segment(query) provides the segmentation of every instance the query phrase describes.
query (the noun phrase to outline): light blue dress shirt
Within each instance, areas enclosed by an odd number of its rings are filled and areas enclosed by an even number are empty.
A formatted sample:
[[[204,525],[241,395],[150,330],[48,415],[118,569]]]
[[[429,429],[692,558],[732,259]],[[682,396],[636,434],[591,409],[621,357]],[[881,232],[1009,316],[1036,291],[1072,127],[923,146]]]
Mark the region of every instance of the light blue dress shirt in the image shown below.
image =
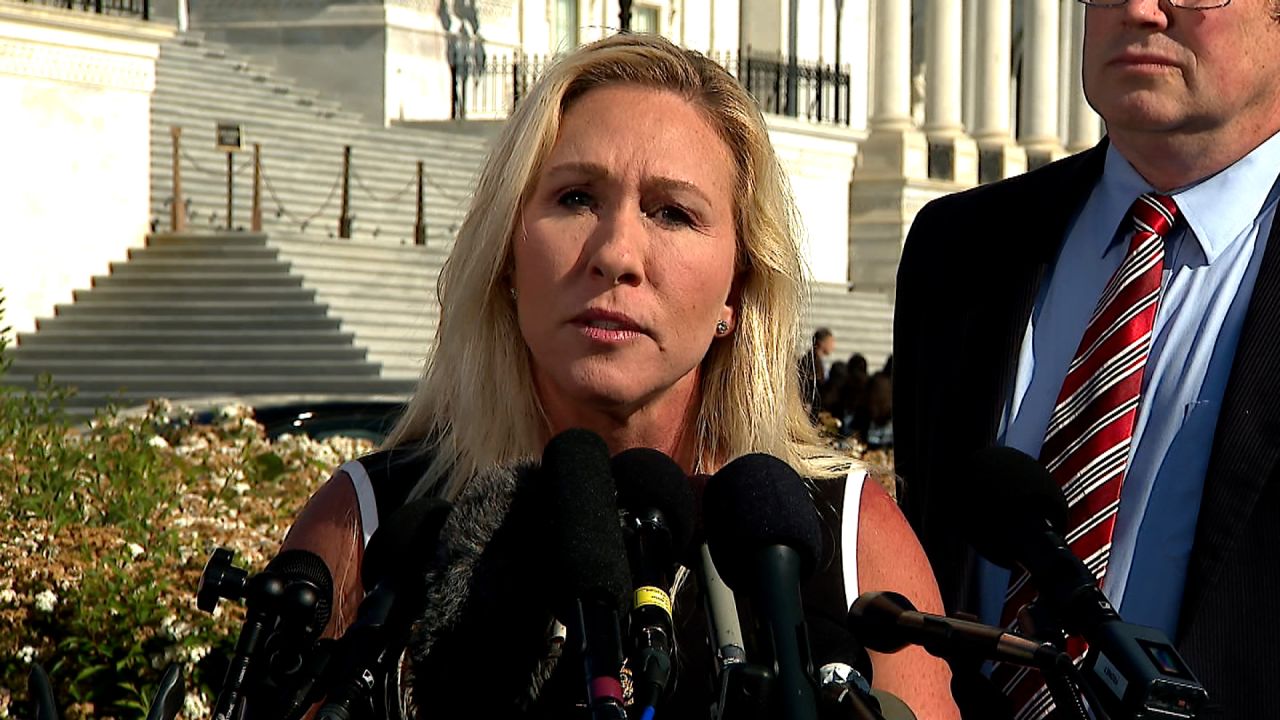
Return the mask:
[[[1172,192],[1182,220],[1165,240],[1165,263],[1152,347],[1144,374],[1142,394],[1103,590],[1127,622],[1159,628],[1174,637],[1214,432],[1238,340],[1280,194],[1280,135],[1275,135],[1227,169],[1196,184]],[[1133,230],[1120,226],[1135,198],[1153,189],[1112,146],[1108,150],[1102,177],[1068,229],[1066,241],[1040,290],[1022,343],[1012,395],[1006,405],[1000,431],[1001,443],[1037,457],[1064,375],[1104,286],[1123,260]],[[998,622],[1009,573],[986,563],[979,571],[982,593],[981,614],[985,622]]]

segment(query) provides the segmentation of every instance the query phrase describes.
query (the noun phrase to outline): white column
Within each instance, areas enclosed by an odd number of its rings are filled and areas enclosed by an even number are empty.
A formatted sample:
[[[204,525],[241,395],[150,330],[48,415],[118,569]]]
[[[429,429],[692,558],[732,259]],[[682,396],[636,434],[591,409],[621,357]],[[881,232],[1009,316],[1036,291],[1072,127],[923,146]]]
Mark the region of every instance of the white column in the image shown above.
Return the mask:
[[[1101,136],[1101,120],[1089,105],[1084,94],[1082,77],[1083,35],[1085,7],[1079,3],[1075,4],[1072,21],[1070,50],[1072,73],[1068,96],[1068,130],[1067,149],[1072,152],[1082,151],[1096,144]]]
[[[871,51],[871,40],[870,27],[871,17],[870,0],[844,0],[841,34],[841,63],[847,66],[850,73],[850,127],[860,138],[864,137],[869,126],[870,109]]]
[[[875,11],[874,44],[876,56],[873,63],[875,73],[873,107],[871,129],[905,129],[911,127],[910,64],[911,10],[909,0],[878,0]]]
[[[962,55],[963,9],[962,0],[931,0],[926,10],[925,24],[926,38],[925,58],[926,88],[924,129],[931,136],[943,134],[954,134],[963,130],[962,109],[962,79],[963,59]]]
[[[906,234],[915,211],[916,187],[928,183],[928,142],[924,134],[914,127],[911,117],[911,0],[875,0],[871,32],[873,46],[868,63],[873,70],[872,87],[873,110],[868,138],[860,145],[856,174],[850,189],[850,232],[849,279],[861,287],[892,287]]]
[[[930,146],[930,161],[929,176],[968,185],[977,183],[977,145],[964,134],[963,113],[963,21],[964,11],[963,0],[931,0],[926,7],[925,24],[925,130]]]
[[[975,126],[975,113],[979,95],[978,91],[977,70],[980,63],[978,56],[978,0],[964,0],[962,37],[963,41],[963,89],[962,93],[963,103],[963,118],[964,126],[971,131]]]
[[[980,148],[980,180],[986,182],[1018,174],[1026,169],[1026,156],[1013,141],[1010,134],[1011,100],[1011,56],[1012,6],[1010,0],[979,0],[978,5],[976,92],[975,100],[973,136]]]
[[[1034,168],[1065,155],[1057,135],[1059,72],[1059,9],[1053,0],[1024,0],[1024,56],[1020,86],[1020,109],[1019,139],[1028,156],[1029,165]]]
[[[1058,0],[1059,7],[1058,70],[1057,92],[1058,96],[1057,136],[1062,147],[1066,146],[1069,132],[1070,98],[1070,87],[1075,76],[1072,67],[1072,45],[1071,41],[1074,24],[1072,18],[1075,6],[1080,5],[1076,0]]]

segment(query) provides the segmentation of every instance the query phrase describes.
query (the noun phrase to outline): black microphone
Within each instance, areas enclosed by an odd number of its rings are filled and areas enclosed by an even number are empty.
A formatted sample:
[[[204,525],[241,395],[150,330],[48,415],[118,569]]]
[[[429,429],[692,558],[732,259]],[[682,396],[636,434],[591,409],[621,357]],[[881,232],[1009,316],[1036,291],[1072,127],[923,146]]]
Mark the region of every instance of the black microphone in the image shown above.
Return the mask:
[[[800,598],[800,582],[813,572],[822,549],[822,529],[809,491],[795,471],[778,458],[762,454],[752,454],[735,459],[708,481],[703,499],[704,521],[711,554],[726,583],[736,592],[749,594],[776,679],[770,698],[770,717],[792,720],[813,720],[817,717],[812,656]]]
[[[346,720],[357,715],[360,708],[368,708],[377,674],[387,669],[387,664],[399,661],[399,647],[425,598],[407,591],[437,559],[440,532],[451,510],[450,504],[442,499],[425,496],[400,508],[373,535],[366,549],[362,567],[362,583],[371,589],[360,604],[356,620],[339,641],[339,653],[343,659],[340,670],[335,679],[337,690],[330,694],[318,717],[322,720]]]
[[[182,708],[185,692],[185,685],[180,663],[171,663],[167,668],[160,681],[149,708],[146,720],[173,720]]]
[[[628,623],[628,654],[635,684],[634,698],[639,707],[655,707],[667,691],[670,680],[678,676],[670,594],[677,557],[683,554],[692,537],[693,515],[693,495],[689,480],[679,466],[666,454],[652,448],[634,448],[615,455],[610,464],[616,483],[631,574],[635,587]]]
[[[455,498],[441,535],[441,565],[424,573],[417,591],[426,599],[409,637],[413,672],[408,679],[415,705],[449,715],[445,708],[474,717],[506,717],[553,705],[563,685],[556,678],[564,639],[554,618],[548,575],[549,558],[554,557],[546,500],[547,486],[538,468],[528,465],[488,468],[469,480]]]
[[[42,666],[38,663],[32,663],[32,667],[28,677],[28,687],[34,720],[58,720],[59,717],[50,679]]]
[[[1090,645],[1083,670],[1089,685],[1100,692],[1105,710],[1120,717],[1145,717],[1147,713],[1170,718],[1194,718],[1208,695],[1161,630],[1124,623],[1098,586],[1097,578],[1072,552],[1062,535],[1067,515],[1066,498],[1047,470],[1031,457],[1013,448],[990,448],[976,453],[970,465],[974,480],[966,496],[970,506],[959,514],[969,519],[970,543],[992,562],[1008,568],[1017,563],[1028,572],[1040,593],[1039,603],[1055,615],[1067,632],[1083,637]]]
[[[547,489],[553,557],[559,560],[554,587],[558,596],[557,615],[568,629],[568,647],[581,653],[586,682],[588,706],[592,717],[626,719],[619,675],[623,661],[618,614],[631,590],[617,502],[616,487],[610,472],[608,448],[600,437],[588,431],[574,429],[559,433],[544,449],[542,469]]]
[[[220,598],[245,599],[246,616],[236,643],[235,652],[215,704],[212,716],[214,720],[228,720],[243,716],[245,710],[246,684],[250,670],[264,653],[270,651],[273,659],[280,652],[293,652],[314,642],[328,621],[332,599],[332,578],[323,560],[313,553],[300,549],[287,550],[274,557],[264,571],[246,580],[244,572],[230,567],[231,553],[219,547],[211,557],[202,575],[197,594],[198,606],[211,614]]]
[[[1036,667],[1043,670],[1055,668],[1063,652],[1051,644],[1034,641],[1002,629],[978,623],[918,611],[907,598],[895,592],[880,591],[865,593],[855,600],[848,613],[849,627],[869,649],[884,653],[895,653],[909,645],[919,645],[931,654],[944,659],[971,659],[992,660]]]

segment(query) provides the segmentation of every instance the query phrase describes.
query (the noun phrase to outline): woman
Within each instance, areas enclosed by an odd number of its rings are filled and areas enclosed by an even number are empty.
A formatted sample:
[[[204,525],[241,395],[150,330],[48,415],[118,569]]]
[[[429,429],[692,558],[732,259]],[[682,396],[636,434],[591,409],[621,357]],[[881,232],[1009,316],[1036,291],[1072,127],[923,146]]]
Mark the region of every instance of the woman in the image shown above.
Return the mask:
[[[431,492],[453,500],[484,470],[537,459],[549,439],[566,428],[586,427],[603,437],[612,453],[638,446],[660,448],[690,473],[713,473],[733,458],[753,451],[773,454],[818,483],[845,483],[854,493],[856,553],[845,550],[844,570],[857,567],[844,607],[861,589],[896,589],[925,611],[941,611],[936,584],[919,544],[889,497],[822,445],[801,404],[793,365],[805,288],[792,205],[760,112],[736,80],[715,63],[655,36],[619,35],[582,48],[554,65],[517,107],[482,172],[474,199],[440,279],[441,316],[435,346],[415,397],[387,443],[389,447],[419,446],[432,460],[412,494]],[[328,632],[337,635],[352,620],[360,595],[358,570],[371,516],[356,479],[341,471],[311,499],[285,544],[318,552],[335,570],[335,613]],[[924,718],[956,718],[945,664],[916,649],[873,658],[875,685],[899,696]]]

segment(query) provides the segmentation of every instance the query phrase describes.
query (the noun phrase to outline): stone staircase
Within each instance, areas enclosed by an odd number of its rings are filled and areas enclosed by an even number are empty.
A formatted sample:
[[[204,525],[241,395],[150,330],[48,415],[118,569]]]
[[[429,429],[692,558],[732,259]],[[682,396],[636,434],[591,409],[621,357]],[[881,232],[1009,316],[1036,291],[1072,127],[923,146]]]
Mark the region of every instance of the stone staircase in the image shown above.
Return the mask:
[[[170,127],[182,128],[180,160],[183,193],[189,229],[226,229],[227,155],[215,148],[215,123],[226,122],[242,125],[247,150],[234,156],[232,228],[249,228],[252,202],[252,143],[261,143],[264,182],[261,193],[264,233],[286,232],[320,239],[338,236],[343,146],[352,146],[350,194],[352,237],[391,245],[412,244],[416,209],[416,162],[425,161],[424,207],[428,246],[448,250],[487,149],[486,137],[419,127],[384,127],[343,109],[339,103],[304,88],[222,44],[205,41],[200,33],[183,33],[162,45],[157,67],[157,85],[152,102],[152,216],[157,229],[167,229],[173,197],[173,157]]]
[[[853,353],[860,353],[867,359],[869,368],[873,371],[878,370],[892,351],[893,298],[889,293],[877,291],[848,291],[844,285],[825,283],[812,283],[810,287],[810,306],[805,319],[805,334],[807,339],[817,327],[828,327],[836,337],[834,360],[846,361]]]
[[[412,380],[388,380],[333,316],[262,234],[233,233],[225,234],[160,234],[149,237],[147,246],[131,250],[128,262],[112,263],[109,275],[95,277],[91,289],[75,291],[74,302],[56,307],[54,318],[40,320],[34,333],[19,335],[6,383],[31,388],[40,373],[51,373],[55,382],[78,389],[68,408],[75,414],[84,414],[111,401],[120,406],[140,405],[157,396],[173,399],[255,395],[348,398],[384,397],[402,400],[412,391]]]

